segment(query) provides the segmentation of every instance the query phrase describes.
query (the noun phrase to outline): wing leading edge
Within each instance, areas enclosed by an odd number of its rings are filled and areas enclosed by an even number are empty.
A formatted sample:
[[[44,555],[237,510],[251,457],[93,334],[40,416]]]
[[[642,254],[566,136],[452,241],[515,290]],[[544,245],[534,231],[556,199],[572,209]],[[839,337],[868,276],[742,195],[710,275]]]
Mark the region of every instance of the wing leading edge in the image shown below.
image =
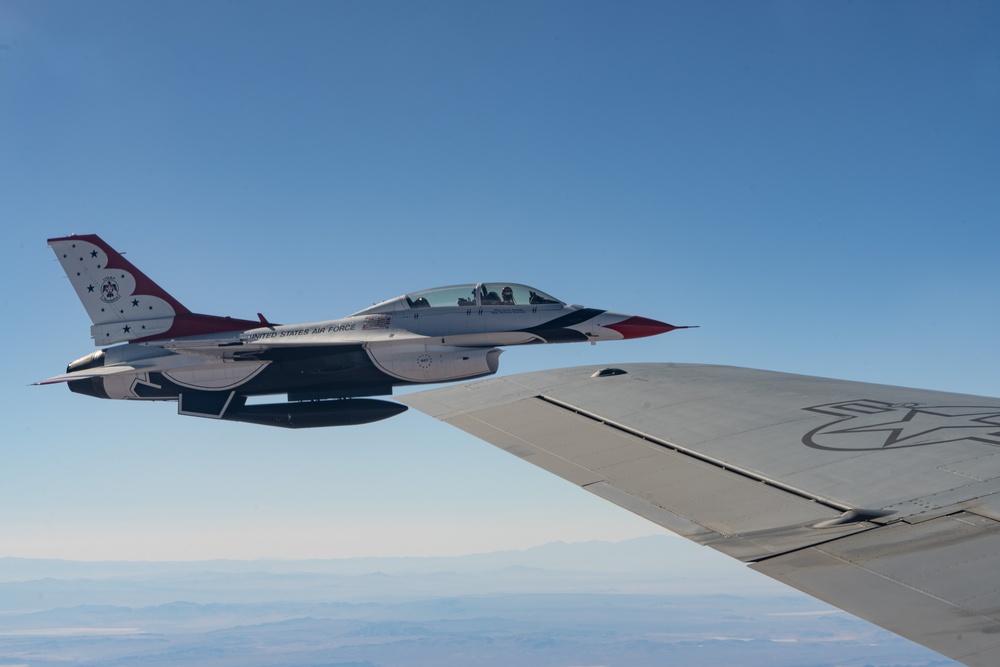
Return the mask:
[[[1000,663],[1000,495],[1000,399],[716,366],[635,363],[615,369],[575,368],[517,375],[401,396],[400,401],[464,430],[677,533],[748,563],[752,568],[966,664],[986,666]]]

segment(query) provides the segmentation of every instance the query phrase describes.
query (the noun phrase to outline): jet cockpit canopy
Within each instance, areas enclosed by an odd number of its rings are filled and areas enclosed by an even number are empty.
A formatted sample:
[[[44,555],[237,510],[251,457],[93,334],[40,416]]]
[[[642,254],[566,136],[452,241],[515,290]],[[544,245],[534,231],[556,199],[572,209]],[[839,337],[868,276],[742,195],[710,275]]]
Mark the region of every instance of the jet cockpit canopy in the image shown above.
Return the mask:
[[[481,283],[474,285],[465,285],[436,288],[406,295],[407,304],[412,308],[433,307],[511,306],[540,305],[565,305],[560,301],[537,289],[524,285],[513,283]]]
[[[446,286],[415,292],[374,305],[356,314],[364,314],[422,308],[466,308],[486,306],[493,307],[557,306],[564,307],[565,303],[538,289],[522,284],[503,282],[490,282],[473,284]]]

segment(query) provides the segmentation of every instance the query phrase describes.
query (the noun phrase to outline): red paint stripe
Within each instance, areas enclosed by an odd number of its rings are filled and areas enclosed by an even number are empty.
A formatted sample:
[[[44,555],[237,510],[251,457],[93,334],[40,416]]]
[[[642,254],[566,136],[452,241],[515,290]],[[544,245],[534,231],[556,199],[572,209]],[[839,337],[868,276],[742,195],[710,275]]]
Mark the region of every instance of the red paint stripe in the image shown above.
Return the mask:
[[[614,330],[622,335],[626,339],[638,338],[651,336],[669,332],[682,327],[677,327],[666,323],[651,319],[637,316],[632,316],[618,323],[607,325],[604,327]]]
[[[48,239],[48,243],[59,241],[80,241],[92,244],[101,249],[107,255],[108,260],[104,268],[112,270],[123,270],[129,272],[134,278],[136,285],[133,294],[153,296],[161,299],[170,305],[177,315],[187,314],[191,312],[140,270],[133,265],[118,252],[97,235],[90,234]]]
[[[129,342],[135,343],[153,340],[159,340],[237,331],[261,328],[261,324],[256,321],[193,313],[175,316],[173,324],[168,331],[146,337],[135,339]]]

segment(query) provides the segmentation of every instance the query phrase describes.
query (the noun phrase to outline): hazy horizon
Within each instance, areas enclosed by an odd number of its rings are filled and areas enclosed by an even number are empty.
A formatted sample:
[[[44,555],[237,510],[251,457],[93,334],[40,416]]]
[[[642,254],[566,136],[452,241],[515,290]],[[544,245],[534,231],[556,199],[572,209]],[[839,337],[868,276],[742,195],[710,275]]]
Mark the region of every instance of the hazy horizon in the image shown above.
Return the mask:
[[[0,559],[0,664],[58,667],[65,665],[234,665],[410,665],[539,665],[661,665],[665,659],[693,667],[717,665],[738,653],[740,664],[755,667],[857,667],[942,666],[955,664],[899,637],[753,572],[752,586],[698,558],[673,563],[663,558],[664,536],[618,542],[557,543],[528,550],[452,558],[346,559],[327,561],[215,561],[204,563],[81,563]]]

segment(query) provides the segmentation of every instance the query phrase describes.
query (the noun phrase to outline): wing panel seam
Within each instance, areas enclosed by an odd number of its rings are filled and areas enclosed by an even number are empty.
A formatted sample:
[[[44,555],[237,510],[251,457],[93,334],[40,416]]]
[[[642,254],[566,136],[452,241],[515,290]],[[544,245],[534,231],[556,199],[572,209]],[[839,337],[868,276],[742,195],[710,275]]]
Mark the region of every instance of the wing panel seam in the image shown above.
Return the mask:
[[[857,509],[824,497],[809,493],[803,490],[769,478],[754,472],[734,466],[726,462],[665,440],[604,417],[555,398],[544,395],[537,395],[536,398],[553,406],[566,410],[604,425],[610,428],[714,466],[739,476],[774,487],[783,491],[841,512],[857,511]]]
[[[751,562],[751,564],[755,564],[770,560],[776,560],[789,554],[814,549],[848,566],[855,567],[871,575],[926,596],[972,615],[998,620],[994,617],[963,604],[940,596],[922,587],[904,581],[900,578],[872,568],[859,561],[850,558],[844,555],[821,548],[831,543],[841,540],[847,541],[861,533],[855,534],[839,537],[819,543],[792,550],[781,554],[777,554]],[[876,526],[868,530],[889,530],[891,526]],[[865,533],[870,531],[861,531]]]

